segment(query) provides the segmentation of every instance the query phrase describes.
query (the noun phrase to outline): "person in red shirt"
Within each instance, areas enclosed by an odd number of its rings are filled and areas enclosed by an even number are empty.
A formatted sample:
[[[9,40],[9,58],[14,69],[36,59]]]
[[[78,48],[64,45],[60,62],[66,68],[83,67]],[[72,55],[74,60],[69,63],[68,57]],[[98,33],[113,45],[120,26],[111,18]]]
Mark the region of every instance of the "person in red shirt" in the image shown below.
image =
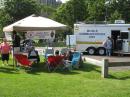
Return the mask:
[[[9,42],[8,44],[6,38],[3,38],[3,43],[0,44],[0,51],[3,64],[4,66],[4,62],[7,61],[7,65],[8,65],[9,57],[9,53],[11,52],[11,48],[9,44]]]

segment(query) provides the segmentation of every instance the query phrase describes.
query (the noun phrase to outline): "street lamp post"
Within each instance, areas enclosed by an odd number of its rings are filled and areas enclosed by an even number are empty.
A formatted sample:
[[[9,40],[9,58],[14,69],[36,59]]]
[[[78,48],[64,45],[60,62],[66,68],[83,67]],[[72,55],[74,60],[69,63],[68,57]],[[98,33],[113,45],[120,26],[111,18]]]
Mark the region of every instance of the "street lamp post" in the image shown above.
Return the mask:
[[[108,12],[108,8],[110,1],[111,0],[105,0],[105,22],[107,23]]]

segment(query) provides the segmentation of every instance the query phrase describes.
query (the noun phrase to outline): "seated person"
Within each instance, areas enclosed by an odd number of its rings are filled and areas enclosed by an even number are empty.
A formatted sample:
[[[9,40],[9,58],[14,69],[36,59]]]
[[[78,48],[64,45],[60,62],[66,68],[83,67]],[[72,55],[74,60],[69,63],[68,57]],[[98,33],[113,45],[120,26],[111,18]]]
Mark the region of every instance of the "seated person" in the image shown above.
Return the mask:
[[[74,54],[70,51],[68,51],[66,55],[66,60],[72,61],[73,55]]]
[[[25,52],[27,52],[31,51],[32,47],[33,46],[26,45],[25,48]]]
[[[36,51],[34,47],[32,47],[30,51],[28,53],[28,59],[33,61],[37,63],[41,62],[40,61],[40,59],[37,49]]]
[[[59,50],[56,50],[55,53],[55,57],[58,64],[63,65],[64,63],[64,56],[60,55]]]
[[[73,57],[73,53],[70,51],[68,51],[65,56],[64,65],[64,69],[67,68],[70,70],[72,70],[72,67],[71,62]]]
[[[56,50],[55,52],[55,56],[59,56],[59,50]]]
[[[29,39],[28,41],[24,43],[25,47],[25,51],[28,52],[29,52],[34,45],[33,40]]]
[[[53,56],[54,54],[54,49],[51,47],[46,47],[48,48],[44,50],[46,51],[42,51],[44,52],[43,56],[44,54],[45,58],[48,58],[48,56]]]

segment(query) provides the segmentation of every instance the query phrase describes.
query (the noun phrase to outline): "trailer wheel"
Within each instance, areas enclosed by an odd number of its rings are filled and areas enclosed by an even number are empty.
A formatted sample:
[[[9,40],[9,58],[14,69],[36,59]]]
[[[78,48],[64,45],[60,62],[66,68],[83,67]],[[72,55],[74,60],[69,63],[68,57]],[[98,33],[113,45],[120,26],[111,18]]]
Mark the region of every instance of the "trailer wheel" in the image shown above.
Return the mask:
[[[89,55],[94,55],[96,50],[94,47],[90,47],[86,49],[88,50],[87,51]]]
[[[106,53],[106,49],[104,47],[101,47],[97,48],[97,54],[100,55],[105,55]]]

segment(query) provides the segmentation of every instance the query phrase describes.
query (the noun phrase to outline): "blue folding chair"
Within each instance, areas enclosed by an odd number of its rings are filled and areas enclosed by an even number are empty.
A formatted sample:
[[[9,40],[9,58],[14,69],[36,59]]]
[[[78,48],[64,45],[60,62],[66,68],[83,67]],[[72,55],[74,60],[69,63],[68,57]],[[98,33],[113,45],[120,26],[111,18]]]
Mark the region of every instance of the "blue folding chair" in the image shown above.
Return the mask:
[[[74,52],[71,64],[72,64],[72,67],[76,68],[80,68],[79,67],[80,63],[79,65],[81,57],[81,53],[79,52]]]
[[[79,52],[74,52],[73,54],[72,61],[66,60],[65,63],[65,69],[66,67],[70,70],[72,70],[72,68],[74,68],[78,69],[80,65],[79,62],[80,64],[81,58],[81,53]]]

